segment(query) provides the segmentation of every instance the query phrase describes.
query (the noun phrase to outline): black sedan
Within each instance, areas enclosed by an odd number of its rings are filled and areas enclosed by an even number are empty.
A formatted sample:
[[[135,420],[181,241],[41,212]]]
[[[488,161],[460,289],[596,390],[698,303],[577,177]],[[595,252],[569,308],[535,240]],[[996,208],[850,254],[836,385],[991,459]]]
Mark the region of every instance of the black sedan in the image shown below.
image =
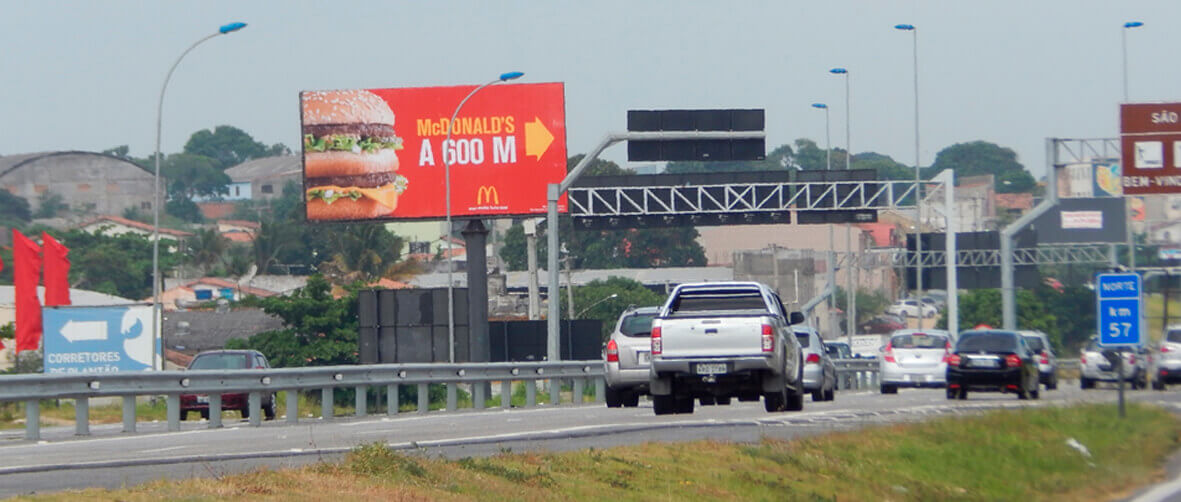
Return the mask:
[[[1021,399],[1038,399],[1039,373],[1036,356],[1019,333],[1012,331],[992,330],[962,332],[952,354],[948,354],[947,379],[947,399],[966,399],[969,391],[1013,392]]]

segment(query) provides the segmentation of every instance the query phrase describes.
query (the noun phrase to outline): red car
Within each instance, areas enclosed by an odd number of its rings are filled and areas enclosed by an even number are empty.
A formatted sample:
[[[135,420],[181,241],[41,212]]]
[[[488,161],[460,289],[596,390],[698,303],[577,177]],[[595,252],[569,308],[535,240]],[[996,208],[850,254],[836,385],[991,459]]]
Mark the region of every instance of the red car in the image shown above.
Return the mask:
[[[859,328],[859,333],[870,334],[887,334],[899,329],[906,329],[907,325],[893,316],[887,315],[879,315],[862,324]]]
[[[187,370],[220,370],[265,369],[271,368],[266,358],[262,353],[254,350],[217,350],[202,352],[195,356],[188,366]],[[180,394],[181,419],[186,420],[190,412],[197,411],[203,419],[209,419],[209,396],[205,394]],[[249,417],[248,393],[227,393],[221,395],[222,411],[239,410],[243,419]],[[273,420],[276,415],[275,395],[271,393],[262,396],[261,408],[266,420]]]

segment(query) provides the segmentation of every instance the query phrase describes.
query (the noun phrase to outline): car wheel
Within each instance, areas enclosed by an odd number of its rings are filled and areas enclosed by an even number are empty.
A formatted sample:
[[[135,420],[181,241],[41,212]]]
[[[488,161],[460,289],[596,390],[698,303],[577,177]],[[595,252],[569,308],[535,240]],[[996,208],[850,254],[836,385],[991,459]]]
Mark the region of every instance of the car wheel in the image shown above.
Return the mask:
[[[785,405],[788,398],[786,388],[777,392],[771,392],[763,394],[765,411],[770,412],[777,412],[784,411]]]
[[[677,403],[675,397],[671,395],[658,395],[653,397],[653,408],[656,415],[663,415],[672,414],[677,411]]]
[[[681,414],[692,414],[694,410],[694,404],[695,400],[691,397],[687,397],[685,398],[677,399],[677,408],[676,413]]]
[[[958,393],[957,389],[947,388],[946,393],[947,399],[952,400],[957,398]]]
[[[1052,376],[1050,380],[1046,385],[1046,390],[1056,390],[1058,386],[1058,378],[1055,372]]]
[[[265,420],[271,421],[276,419],[276,413],[275,402],[273,396],[272,397],[271,402],[262,408],[263,409]]]
[[[898,390],[897,386],[891,385],[884,385],[884,383],[881,387],[881,394],[897,394]]]
[[[623,405],[626,407],[638,407],[640,399],[640,392],[632,392],[628,394],[627,398],[623,400]]]
[[[823,389],[817,389],[811,393],[813,403],[814,402],[820,402],[824,400],[824,393]]]
[[[1083,390],[1092,389],[1095,383],[1090,379],[1083,376],[1080,380],[1080,388]]]
[[[208,410],[203,410],[199,412],[202,419],[209,420],[210,415]]]
[[[731,404],[731,398],[727,396],[728,397],[718,397],[715,399],[716,405],[723,406],[727,406]]]
[[[1029,392],[1029,396],[1031,399],[1036,400],[1040,398],[1040,392],[1036,384],[1033,390]]]
[[[824,400],[827,401],[833,401],[835,398],[835,388],[831,388],[826,391],[825,390]]]
[[[968,390],[965,388],[961,388],[958,393],[958,396],[957,396],[959,400],[967,400],[968,396]]]
[[[622,406],[623,402],[623,397],[621,392],[611,387],[606,387],[605,398],[606,406],[610,408],[618,408]]]
[[[1164,382],[1158,378],[1153,380],[1152,386],[1154,390],[1161,391],[1165,391],[1166,387]]]

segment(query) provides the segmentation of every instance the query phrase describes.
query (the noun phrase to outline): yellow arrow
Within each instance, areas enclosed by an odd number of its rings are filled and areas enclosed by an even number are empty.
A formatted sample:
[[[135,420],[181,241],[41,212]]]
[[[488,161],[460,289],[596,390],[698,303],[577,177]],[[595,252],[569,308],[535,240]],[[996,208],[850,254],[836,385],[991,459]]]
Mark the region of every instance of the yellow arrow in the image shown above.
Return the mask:
[[[526,156],[535,156],[536,160],[540,160],[541,156],[546,152],[553,140],[553,136],[544,125],[536,116],[534,120],[525,124],[525,144]]]

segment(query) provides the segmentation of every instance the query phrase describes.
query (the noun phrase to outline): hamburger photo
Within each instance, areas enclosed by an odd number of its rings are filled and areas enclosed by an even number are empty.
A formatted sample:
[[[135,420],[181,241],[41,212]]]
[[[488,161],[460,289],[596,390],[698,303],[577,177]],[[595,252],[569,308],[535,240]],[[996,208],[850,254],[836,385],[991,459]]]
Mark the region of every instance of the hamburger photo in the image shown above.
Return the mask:
[[[402,139],[396,136],[394,129],[395,115],[383,99],[366,90],[302,92],[302,122],[307,218],[311,220],[358,220],[387,217],[396,209],[399,195],[407,188],[407,180],[397,173],[399,166],[397,151],[402,149]]]

